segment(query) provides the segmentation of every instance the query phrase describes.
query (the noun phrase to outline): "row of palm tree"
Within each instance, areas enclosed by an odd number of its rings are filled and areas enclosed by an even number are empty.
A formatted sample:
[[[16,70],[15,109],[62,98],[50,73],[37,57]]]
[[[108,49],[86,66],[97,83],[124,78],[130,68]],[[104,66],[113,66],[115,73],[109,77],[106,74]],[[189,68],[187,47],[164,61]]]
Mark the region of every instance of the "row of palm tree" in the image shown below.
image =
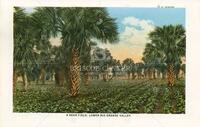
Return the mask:
[[[145,64],[149,65],[148,69],[152,70],[154,73],[155,69],[162,73],[163,75],[167,74],[167,78],[168,84],[169,86],[173,86],[175,81],[175,77],[178,77],[178,75],[181,69],[185,72],[185,66],[184,62],[182,58],[185,58],[186,42],[185,28],[181,25],[167,25],[169,26],[156,27],[155,30],[149,33],[149,39],[152,41],[149,43],[147,43],[143,54],[143,60]]]
[[[35,9],[36,11],[30,14],[24,13],[24,9],[15,6],[14,11],[14,70],[13,77],[14,75],[13,84],[15,89],[16,79],[18,74],[22,75],[23,79],[23,83],[26,91],[28,78],[27,77],[32,71],[36,64],[39,69],[40,77],[44,82],[44,76],[47,70],[47,63],[52,62],[52,69],[55,62],[61,64],[57,67],[53,67],[59,76],[62,70],[67,81],[69,81],[70,87],[70,92],[71,96],[76,96],[78,93],[80,81],[80,73],[81,57],[88,54],[81,55],[89,48],[92,43],[92,39],[97,39],[104,43],[113,43],[117,42],[118,38],[117,26],[114,19],[110,17],[106,9],[104,8],[77,8],[73,7],[67,8],[47,8],[49,7],[37,8]],[[50,52],[52,50],[48,50],[49,40],[51,36],[57,36],[61,37],[62,43],[60,47],[54,52],[54,57]],[[41,62],[41,60],[45,62]]]
[[[21,75],[25,91],[28,85],[34,80],[37,82],[41,80],[41,84],[45,84],[47,75],[51,80],[55,72],[55,80],[57,84],[62,86],[66,83],[70,91],[71,96],[77,96],[81,79],[81,74],[85,85],[89,85],[89,73],[87,70],[80,72],[80,66],[102,66],[115,67],[117,66],[121,68],[124,66],[129,68],[124,68],[127,74],[129,79],[141,78],[155,78],[159,77],[164,79],[167,77],[169,86],[174,86],[175,77],[179,78],[179,73],[181,70],[185,73],[185,65],[182,59],[185,57],[185,39],[186,39],[184,27],[180,25],[171,25],[159,27],[156,27],[155,30],[149,33],[149,38],[151,42],[147,43],[142,58],[143,62],[135,63],[132,59],[128,58],[123,61],[122,64],[117,60],[112,58],[111,53],[106,48],[105,55],[110,59],[101,61],[93,61],[91,54],[91,46],[96,45],[93,41],[95,39],[99,40],[103,43],[114,43],[118,41],[117,25],[114,18],[110,17],[105,8],[77,8],[73,7],[67,8],[46,7],[40,8],[36,8],[34,12],[30,14],[25,13],[23,8],[15,7],[14,10],[14,58],[13,81],[13,88],[15,88],[17,77]],[[60,37],[62,41],[61,45],[56,47],[51,45],[49,39],[52,37]],[[102,70],[103,80],[107,81],[105,73]],[[113,74],[115,77],[117,72],[113,69]],[[97,48],[98,51],[103,49]]]
[[[167,78],[166,73],[167,75],[167,68],[166,64],[157,62],[156,63],[148,61],[146,61],[143,57],[143,62],[134,63],[134,61],[130,58],[128,58],[124,60],[123,63],[117,66],[118,70],[118,73],[121,73],[126,72],[127,78],[130,79],[139,79],[143,78],[150,79],[155,79],[159,78],[161,79],[165,79]],[[180,77],[184,77],[185,73],[185,65],[184,63],[176,66],[174,66],[175,75],[176,79],[179,79]]]

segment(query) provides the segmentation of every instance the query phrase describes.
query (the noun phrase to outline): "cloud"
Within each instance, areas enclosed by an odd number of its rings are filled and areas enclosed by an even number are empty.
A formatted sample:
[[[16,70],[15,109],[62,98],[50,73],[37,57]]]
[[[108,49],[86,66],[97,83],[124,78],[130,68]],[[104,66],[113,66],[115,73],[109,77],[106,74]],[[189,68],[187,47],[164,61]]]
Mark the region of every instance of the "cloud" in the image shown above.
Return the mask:
[[[149,41],[148,38],[148,33],[152,31],[153,29],[154,31],[154,25],[152,21],[148,20],[140,19],[133,17],[127,17],[121,22],[124,24],[125,28],[123,32],[121,33],[120,37],[120,41],[122,41],[126,43],[132,44],[136,46],[144,46],[144,44],[145,44]]]
[[[119,36],[120,36],[120,40],[118,44],[99,44],[100,47],[106,48],[110,50],[114,58],[118,59],[123,60],[127,58],[131,58],[135,61],[137,62],[141,61],[142,54],[145,47],[145,44],[149,42],[148,37],[149,32],[153,31],[155,26],[151,20],[138,19],[138,18],[132,16],[130,17],[125,17],[122,22],[122,23],[124,26],[124,31],[121,32]]]
[[[141,27],[142,30],[148,30],[146,31],[151,30],[152,30],[152,29],[154,26],[152,21],[150,20],[139,19],[135,17],[125,17],[122,23],[125,25],[128,25],[138,27],[138,26]]]

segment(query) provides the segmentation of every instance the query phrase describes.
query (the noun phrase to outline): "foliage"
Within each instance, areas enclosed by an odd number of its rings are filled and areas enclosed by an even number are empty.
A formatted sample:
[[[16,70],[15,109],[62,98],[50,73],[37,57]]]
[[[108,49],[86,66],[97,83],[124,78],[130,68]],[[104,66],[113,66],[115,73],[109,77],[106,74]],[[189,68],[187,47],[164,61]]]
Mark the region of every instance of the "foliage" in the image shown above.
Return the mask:
[[[67,95],[68,91],[66,91],[64,87],[57,87],[52,84],[44,85],[31,85],[27,92],[22,92],[20,86],[14,94],[14,112],[66,112],[79,113],[83,112],[94,113],[107,113],[111,112],[116,113],[174,113],[185,113],[185,106],[184,89],[183,80],[176,82],[178,83],[174,89],[175,93],[175,97],[174,98],[176,103],[171,103],[173,99],[170,97],[170,93],[167,86],[165,81],[161,80],[142,80],[137,79],[133,80],[123,80],[107,82],[96,81],[90,86],[85,87],[84,85],[81,85],[80,95],[76,97],[71,97]]]
[[[165,75],[167,71],[168,83],[168,84],[172,86],[174,85],[174,81],[175,75],[177,79],[181,69],[182,60],[185,56],[186,45],[186,41],[185,28],[181,25],[165,25],[161,27],[156,27],[153,31],[149,33],[149,39],[152,41],[149,43],[147,43],[145,49],[143,53],[143,58],[142,58],[146,65],[146,70],[148,71],[152,71],[154,79],[155,77],[155,72],[157,71]]]

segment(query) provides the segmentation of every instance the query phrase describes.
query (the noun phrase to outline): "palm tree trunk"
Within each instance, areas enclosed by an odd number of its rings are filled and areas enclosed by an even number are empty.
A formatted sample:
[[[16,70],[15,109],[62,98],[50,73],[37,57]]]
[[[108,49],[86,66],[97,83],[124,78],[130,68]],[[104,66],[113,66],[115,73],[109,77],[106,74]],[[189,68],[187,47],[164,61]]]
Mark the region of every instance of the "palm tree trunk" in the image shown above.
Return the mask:
[[[178,70],[177,70],[175,75],[177,80],[178,78],[179,80],[179,75],[180,71]]]
[[[144,78],[148,78],[147,75],[147,70],[144,70]]]
[[[89,84],[89,73],[87,71],[83,73],[84,77],[84,83],[87,87]]]
[[[55,76],[55,80],[57,85],[62,86],[64,86],[64,72],[61,70],[57,70]]]
[[[16,70],[14,68],[13,73],[13,90],[14,92],[16,88],[17,76]]]
[[[127,72],[128,76],[128,79],[130,79],[130,72]]]
[[[160,71],[158,69],[156,72],[156,78],[158,78],[159,80],[160,76]]]
[[[156,72],[154,68],[153,69],[153,79],[156,79]]]
[[[151,74],[149,69],[148,68],[147,75],[148,79],[152,78],[151,77]]]
[[[174,68],[173,64],[169,64],[167,67],[167,74],[168,84],[169,86],[173,86],[174,84],[175,75],[174,74]]]
[[[27,77],[26,73],[24,72],[22,75],[23,84],[24,88],[24,91],[26,91],[28,86]]]
[[[64,86],[64,83],[65,75],[63,70],[60,70],[59,73],[59,82],[61,86]]]
[[[105,81],[107,81],[107,77],[106,72],[103,72],[103,81],[107,82]]]
[[[65,86],[68,88],[66,89],[70,89],[70,73],[69,68],[66,68],[65,72],[64,70],[65,78],[65,84],[66,82]]]
[[[135,74],[136,73],[132,72],[132,79],[135,79]]]
[[[148,69],[148,79],[151,79],[151,71],[152,70]]]
[[[166,72],[162,71],[161,74],[162,72],[162,79],[165,79],[166,77]]]
[[[137,72],[138,78],[139,80],[140,78],[140,72]]]
[[[72,58],[70,68],[70,83],[71,87],[70,90],[71,90],[70,92],[71,96],[76,96],[78,94],[80,81],[80,64],[78,50],[76,49],[72,49]]]
[[[151,79],[154,79],[154,70],[152,69],[150,70],[151,74]]]
[[[41,78],[42,84],[45,84],[45,77],[46,73],[44,67],[42,67],[41,72]]]
[[[58,70],[56,70],[55,73],[55,82],[58,86],[59,84],[59,77]]]

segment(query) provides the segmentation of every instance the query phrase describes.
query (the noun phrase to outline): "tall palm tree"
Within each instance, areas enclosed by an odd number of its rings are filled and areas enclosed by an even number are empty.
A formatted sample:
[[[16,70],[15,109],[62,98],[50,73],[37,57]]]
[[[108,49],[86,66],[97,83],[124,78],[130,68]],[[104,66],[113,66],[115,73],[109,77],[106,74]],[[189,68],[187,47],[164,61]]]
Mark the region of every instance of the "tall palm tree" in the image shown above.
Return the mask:
[[[28,79],[27,75],[29,75],[30,74],[33,67],[32,65],[35,63],[35,54],[33,49],[34,47],[33,41],[34,43],[33,32],[32,27],[30,21],[30,17],[28,16],[24,13],[24,9],[20,8],[16,7],[18,8],[14,8],[14,62],[13,75],[14,79],[13,80],[14,90],[15,88],[17,73],[21,73],[20,74],[22,77],[24,88],[25,91],[27,88],[28,83]]]
[[[109,42],[113,42],[117,40],[117,27],[114,21],[108,14],[106,10],[102,8],[70,8],[65,11],[67,16],[66,20],[65,31],[66,32],[62,33],[63,41],[65,43],[70,43],[70,45],[72,49],[72,56],[70,68],[70,76],[71,90],[71,94],[72,96],[76,96],[78,92],[79,88],[80,76],[80,64],[79,59],[80,53],[84,45],[84,43],[87,43],[91,41],[89,40],[93,38],[100,39],[103,43]]]
[[[151,41],[152,46],[154,46],[154,51],[158,51],[158,54],[161,54],[167,66],[167,73],[168,85],[173,87],[175,79],[174,68],[177,61],[180,61],[181,57],[184,57],[185,55],[185,45],[186,39],[185,30],[183,26],[181,25],[167,25],[169,26],[156,27],[154,31],[152,31],[149,35],[149,37]]]
[[[90,45],[91,39],[95,38],[100,40],[101,42],[105,43],[109,42],[110,43],[116,42],[118,39],[117,34],[118,36],[117,27],[117,26],[114,19],[110,17],[106,9],[104,8],[76,8],[72,7],[70,8],[39,8],[38,11],[42,11],[41,13],[45,19],[49,19],[47,24],[51,24],[53,27],[52,32],[56,31],[61,34],[62,43],[63,47],[68,48],[69,48],[70,52],[70,73],[70,80],[71,88],[70,92],[72,96],[76,96],[78,94],[80,81],[80,54],[83,49],[85,45],[85,43],[90,43],[87,45]],[[68,60],[68,58],[65,59]]]

